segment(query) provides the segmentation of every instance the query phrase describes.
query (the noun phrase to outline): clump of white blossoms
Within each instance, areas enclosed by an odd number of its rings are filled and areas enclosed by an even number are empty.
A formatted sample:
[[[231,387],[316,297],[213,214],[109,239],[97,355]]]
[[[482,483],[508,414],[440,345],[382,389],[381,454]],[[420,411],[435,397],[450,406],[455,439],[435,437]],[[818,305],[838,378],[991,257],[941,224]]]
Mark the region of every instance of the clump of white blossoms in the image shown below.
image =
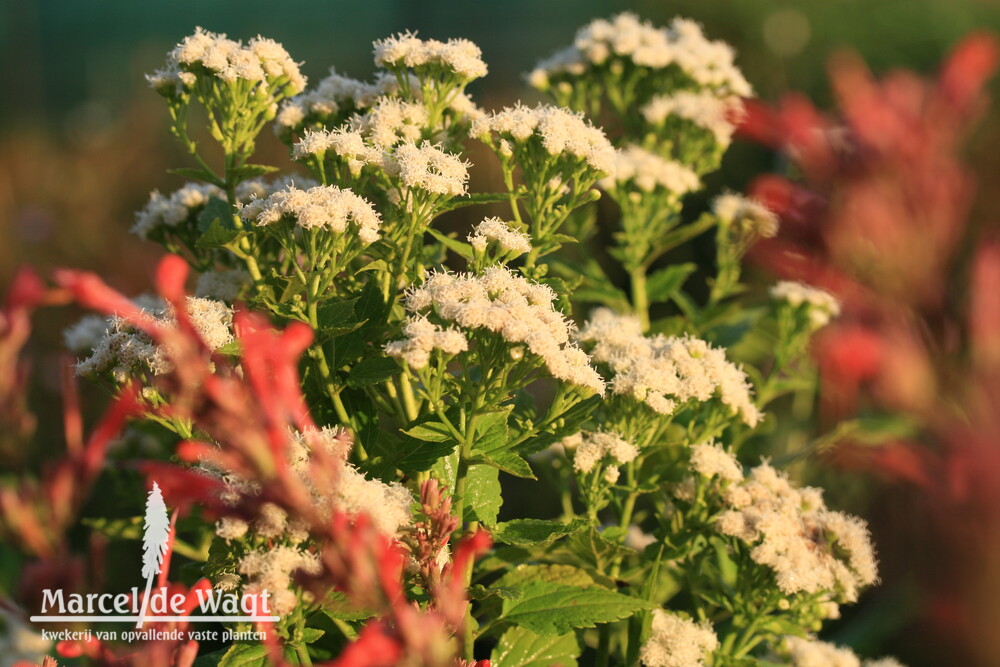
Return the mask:
[[[272,40],[260,37],[252,38],[245,46],[242,42],[229,39],[223,34],[217,34],[197,28],[194,34],[187,37],[170,52],[166,68],[155,73],[149,77],[151,84],[159,89],[175,77],[190,88],[196,83],[193,75],[208,73],[222,81],[230,84],[242,81],[258,84],[265,88],[269,86],[282,89],[283,95],[293,95],[305,89],[306,80],[299,70],[298,65],[281,45]]]
[[[639,146],[630,144],[616,154],[615,165],[612,175],[600,181],[599,185],[606,190],[613,190],[619,183],[628,183],[641,192],[649,193],[661,188],[671,199],[676,200],[693,191],[700,189],[702,181],[695,172],[680,162],[664,158]],[[640,197],[640,193],[632,192],[627,195],[636,199]]]
[[[338,73],[335,68],[331,68],[330,73],[313,89],[295,96],[283,102],[275,120],[277,132],[296,131],[317,125],[321,125],[345,118],[351,113],[371,105],[377,97],[388,93],[399,87],[395,77],[383,76],[377,79],[375,83],[366,83]]]
[[[420,40],[415,34],[407,32],[376,41],[374,45],[375,65],[389,69],[410,68],[419,74],[432,73],[436,70],[444,70],[466,81],[485,76],[488,70],[478,46],[466,39],[451,39],[445,42],[434,40]]]
[[[647,21],[642,21],[634,14],[626,12],[609,19],[597,19],[579,30],[572,45],[540,63],[528,77],[532,85],[544,90],[565,80],[565,74],[581,77],[598,68],[614,71],[618,67],[628,66],[660,70],[676,67],[698,84],[728,95],[746,97],[752,95],[752,88],[734,63],[734,51],[725,42],[708,40],[696,22],[676,17],[669,27],[657,28]]]
[[[681,90],[671,94],[655,96],[641,108],[641,112],[647,123],[653,126],[664,126],[674,119],[688,122],[709,132],[719,147],[729,147],[736,125],[734,121],[739,118],[743,111],[743,105],[738,97],[721,97],[709,90],[695,91]]]
[[[807,314],[812,329],[820,329],[840,314],[840,304],[836,297],[825,291],[800,282],[790,281],[781,281],[770,288],[770,296],[777,300],[787,302],[793,309],[803,308]]]
[[[774,571],[778,587],[784,594],[831,592],[842,602],[856,601],[859,588],[875,583],[877,579],[877,563],[866,524],[862,519],[826,509],[820,489],[793,487],[785,476],[766,463],[753,468],[742,483],[730,485],[723,493],[725,509],[716,520],[719,532],[738,538],[750,546],[752,560]]]
[[[130,374],[148,372],[158,375],[170,372],[173,368],[167,352],[153,342],[149,335],[137,329],[124,319],[115,317],[108,319],[103,335],[95,342],[89,356],[76,362],[76,372],[81,375],[110,371],[116,381],[124,382]],[[232,326],[232,309],[222,302],[211,299],[188,297],[186,301],[187,315],[207,348],[214,351],[233,341]],[[143,299],[142,304],[152,322],[168,325],[176,324],[176,318],[173,308],[157,300]],[[66,333],[67,343],[74,343],[72,348],[80,354],[87,352],[82,329],[72,328]],[[88,320],[84,326],[90,331],[96,333],[98,326],[96,321]]]
[[[519,104],[514,107],[508,107],[473,122],[470,134],[494,146],[493,134],[499,139],[499,149],[503,154],[512,150],[516,162],[526,168],[538,163],[543,156],[562,157],[576,161],[596,172],[611,174],[615,167],[615,152],[603,131],[593,125],[581,115],[553,105],[541,105],[531,108]]]
[[[723,481],[738,482],[743,480],[743,469],[732,454],[728,452],[718,443],[711,441],[695,445],[691,448],[690,461],[693,470],[702,476],[709,479],[716,477]]]
[[[646,667],[703,667],[711,653],[719,647],[718,639],[710,624],[696,622],[668,612],[662,609],[655,609],[653,613],[651,636],[640,650],[640,661]]]
[[[338,510],[353,516],[366,515],[376,530],[390,539],[398,537],[412,522],[411,509],[414,496],[401,484],[369,479],[347,460],[351,447],[351,436],[340,429],[325,427],[320,430],[292,434],[286,454],[290,468],[309,492],[316,507],[329,515]],[[271,503],[262,503],[258,516],[249,522],[229,517],[217,523],[216,534],[226,540],[239,540],[249,534],[269,540],[274,546],[251,550],[240,559],[237,572],[247,577],[247,581],[229,576],[217,577],[216,586],[229,590],[242,585],[244,594],[267,590],[272,596],[274,614],[286,614],[293,610],[297,602],[292,576],[299,571],[309,574],[318,573],[319,556],[303,546],[310,536],[301,523],[289,519],[283,510]],[[338,464],[331,485],[325,488],[315,488],[308,470],[316,458],[312,452],[319,446]],[[224,479],[227,489],[222,500],[234,503],[240,494],[259,494],[259,488],[255,481],[207,467],[207,472]]]
[[[810,638],[788,636],[783,639],[783,649],[782,653],[792,667],[904,667],[894,658],[888,657],[879,659],[862,661],[848,648]]]
[[[380,215],[370,203],[350,190],[332,186],[317,186],[304,191],[291,186],[260,200],[254,200],[242,208],[241,215],[244,220],[263,226],[274,224],[283,219],[291,219],[299,227],[306,229],[323,229],[338,234],[344,234],[350,228],[365,245],[373,243],[379,238]]]
[[[149,201],[144,208],[137,212],[131,232],[142,238],[148,238],[152,231],[162,228],[175,228],[191,218],[199,210],[206,205],[211,197],[224,198],[225,194],[222,189],[210,184],[189,183],[166,197],[156,190],[151,193]]]
[[[716,397],[752,428],[760,421],[761,415],[752,398],[749,382],[744,372],[726,359],[725,351],[698,339],[687,337],[643,336],[641,325],[636,318],[617,314],[606,308],[597,308],[576,338],[588,346],[594,362],[607,365],[613,374],[610,382],[611,394],[625,396],[644,403],[655,412],[664,415],[671,415],[689,402],[706,402]]]
[[[542,363],[554,378],[604,394],[604,381],[590,365],[588,355],[571,341],[573,328],[569,321],[552,306],[556,295],[548,286],[530,281],[503,267],[490,267],[482,276],[436,272],[428,274],[423,284],[413,289],[406,298],[406,310],[413,314],[433,313],[443,321],[454,323],[464,329],[494,333],[516,348],[511,350],[517,358],[519,346],[523,346]]]
[[[561,443],[564,448],[573,452],[573,466],[576,471],[584,474],[592,472],[603,462],[611,463],[605,469],[603,478],[609,483],[615,483],[619,477],[619,470],[617,466],[625,464],[635,460],[639,453],[637,448],[616,434],[597,431],[599,432],[582,432],[563,438]]]
[[[387,170],[397,173],[403,185],[409,189],[419,189],[431,194],[452,197],[463,195],[467,191],[468,171],[468,164],[460,158],[424,141],[420,146],[410,143],[399,145],[391,153],[391,159],[388,163]]]
[[[531,237],[524,233],[513,229],[498,217],[492,217],[485,219],[474,227],[472,232],[467,239],[474,250],[481,253],[485,251],[491,242],[495,243],[503,252],[506,257],[514,257],[528,253],[532,250]]]
[[[453,356],[468,349],[468,340],[462,332],[453,328],[444,329],[432,323],[424,317],[409,317],[403,328],[403,339],[387,343],[384,349],[389,356],[405,361],[410,368],[417,370],[425,368],[430,360],[431,353],[436,349],[449,356]]]
[[[770,238],[776,235],[779,227],[778,218],[772,211],[758,201],[741,195],[730,193],[726,193],[716,197],[712,204],[712,211],[719,220],[742,236]]]

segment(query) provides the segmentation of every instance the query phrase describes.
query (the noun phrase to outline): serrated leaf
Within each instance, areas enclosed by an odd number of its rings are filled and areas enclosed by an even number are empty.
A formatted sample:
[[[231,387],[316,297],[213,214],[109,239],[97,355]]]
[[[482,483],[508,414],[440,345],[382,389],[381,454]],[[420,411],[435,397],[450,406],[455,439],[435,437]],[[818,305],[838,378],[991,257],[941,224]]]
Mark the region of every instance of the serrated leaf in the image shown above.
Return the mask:
[[[556,636],[536,634],[522,627],[514,627],[507,630],[501,637],[491,656],[491,662],[499,667],[551,667],[555,665],[562,667],[577,667],[580,648],[575,632]]]
[[[246,180],[254,178],[278,171],[278,167],[268,165],[254,164],[246,164],[232,170],[232,174],[236,180]]]
[[[576,628],[585,628],[626,618],[638,611],[653,607],[652,603],[598,587],[582,588],[544,581],[530,581],[522,585],[523,596],[516,600],[505,600],[500,619],[520,626],[539,634],[550,635],[562,635]]]
[[[217,197],[210,197],[197,216],[197,225],[200,232],[207,232],[215,221],[219,221],[222,226],[227,229],[234,229],[232,222],[233,210],[227,201]]]
[[[325,631],[317,628],[306,627],[302,629],[302,642],[306,644],[314,643],[324,636]]]
[[[449,249],[465,259],[471,260],[473,256],[472,246],[468,243],[456,239],[446,235],[437,230],[429,227],[427,231],[436,239]]]
[[[559,564],[521,564],[509,571],[493,584],[497,586],[518,586],[527,581],[543,581],[573,586],[581,588],[598,585],[592,576],[583,569],[571,565]]]
[[[352,621],[363,620],[371,617],[375,615],[374,611],[365,609],[361,609],[350,603],[342,592],[333,591],[322,605],[321,612],[332,620]]]
[[[220,187],[225,186],[222,181],[206,170],[198,168],[173,168],[166,171],[168,173],[186,178],[212,183]]]
[[[470,599],[481,600],[492,597],[496,597],[500,599],[519,599],[523,594],[522,590],[515,586],[498,586],[492,585],[488,587],[480,584],[476,584],[467,589]]]
[[[466,520],[480,522],[490,526],[495,524],[502,503],[501,486],[499,480],[499,471],[494,467],[487,465],[473,465],[469,467],[466,479],[466,511]]]
[[[236,643],[225,653],[217,664],[218,667],[266,667],[269,663],[269,648],[261,644],[253,643]]]
[[[660,303],[668,301],[678,292],[688,277],[696,270],[697,265],[693,263],[685,263],[668,266],[651,274],[647,277],[647,291],[650,303]]]
[[[553,520],[544,520],[525,518],[499,523],[491,532],[494,540],[505,544],[522,545],[545,545],[583,528],[589,524],[586,520],[580,519],[567,523]]]
[[[205,249],[225,247],[236,241],[245,234],[245,232],[225,227],[220,223],[218,219],[215,219],[207,230],[196,241],[195,246],[200,249]]]
[[[353,387],[361,387],[382,382],[394,376],[401,370],[397,362],[392,357],[372,357],[363,360],[352,368],[348,376],[348,384]]]
[[[537,479],[532,470],[529,463],[522,457],[515,452],[507,451],[498,451],[483,456],[488,463],[509,474],[526,479]]]
[[[418,424],[402,432],[410,437],[429,442],[441,442],[454,441],[454,438],[450,430],[446,427],[444,423],[435,421],[430,421]]]
[[[610,567],[613,560],[636,554],[635,552],[621,544],[610,541],[599,533],[596,528],[592,527],[588,530],[579,531],[570,536],[565,545],[588,565],[599,571],[603,571]]]

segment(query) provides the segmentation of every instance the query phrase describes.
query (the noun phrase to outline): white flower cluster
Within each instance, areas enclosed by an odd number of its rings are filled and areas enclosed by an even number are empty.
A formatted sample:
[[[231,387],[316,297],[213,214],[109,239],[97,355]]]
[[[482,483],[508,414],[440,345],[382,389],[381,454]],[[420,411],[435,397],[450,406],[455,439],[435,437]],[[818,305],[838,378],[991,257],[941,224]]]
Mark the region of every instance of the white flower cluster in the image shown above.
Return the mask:
[[[400,145],[393,149],[385,167],[388,175],[398,175],[405,188],[415,188],[434,194],[454,197],[464,195],[467,190],[469,164],[456,155],[451,154],[425,141],[420,147],[412,143]]]
[[[352,116],[349,121],[350,129],[360,133],[371,141],[377,147],[388,148],[402,142],[417,143],[421,140],[423,130],[428,124],[428,109],[421,103],[405,101],[389,97],[383,97],[365,113]]]
[[[548,87],[552,76],[564,74],[580,76],[593,67],[611,66],[612,62],[626,62],[636,66],[657,70],[676,65],[697,84],[724,94],[745,97],[752,96],[752,88],[734,63],[733,49],[725,42],[708,40],[704,35],[700,25],[687,19],[675,18],[669,28],[657,28],[647,21],[642,21],[634,14],[626,12],[609,19],[597,19],[578,31],[573,45],[538,64],[528,78],[532,85],[543,89]]]
[[[806,306],[810,323],[814,329],[819,329],[829,323],[830,319],[837,317],[841,311],[840,303],[834,296],[823,290],[796,281],[780,281],[769,290],[772,298],[786,302],[795,307]]]
[[[721,97],[708,90],[694,92],[682,90],[669,95],[657,95],[641,108],[641,112],[648,123],[652,125],[661,125],[670,117],[683,118],[712,133],[717,143],[723,147],[728,147],[735,129],[734,120],[740,116],[744,108],[739,97]]]
[[[608,365],[613,373],[611,388],[613,394],[627,396],[644,403],[657,413],[669,415],[689,401],[705,402],[716,396],[749,426],[756,426],[762,416],[752,400],[750,384],[745,373],[726,359],[725,350],[711,347],[706,341],[687,337],[643,336],[640,323],[636,317],[619,315],[606,308],[598,308],[593,311],[589,320],[578,334],[578,340],[591,346],[591,355],[595,362]]]
[[[700,624],[657,608],[653,613],[651,636],[640,650],[640,661],[646,667],[703,667],[704,661],[719,645],[718,639],[711,625],[706,622]]]
[[[244,220],[261,226],[273,224],[284,218],[292,218],[298,226],[307,229],[323,228],[338,234],[343,234],[351,223],[363,244],[371,244],[379,238],[378,232],[381,221],[379,214],[368,201],[348,189],[342,189],[336,186],[316,186],[304,191],[289,185],[287,189],[275,193],[263,199],[254,200],[242,208],[241,215]]]
[[[792,636],[787,636],[782,641],[784,652],[792,667],[903,667],[895,658],[887,657],[882,659],[861,661],[850,649],[814,639]]]
[[[809,488],[795,489],[784,474],[764,463],[752,469],[748,477],[739,484],[730,485],[722,493],[727,508],[717,519],[717,528],[721,533],[737,537],[752,546],[751,555],[754,561],[773,570],[779,587],[785,594],[834,592],[841,601],[856,601],[860,587],[871,585],[877,580],[877,564],[866,523],[861,519],[826,509],[820,489]]]
[[[162,227],[176,227],[185,221],[213,197],[225,200],[226,194],[219,188],[211,184],[189,183],[166,197],[157,191],[152,192],[148,203],[136,214],[134,223],[130,231],[145,240],[153,230]]]
[[[309,156],[325,157],[329,153],[335,155],[346,163],[353,177],[357,178],[366,165],[381,165],[384,161],[384,155],[382,151],[369,144],[361,133],[344,128],[337,128],[333,130],[306,130],[303,136],[293,147],[293,159],[301,160]]]
[[[631,462],[638,456],[639,452],[637,448],[613,433],[601,432],[581,432],[563,438],[561,444],[567,450],[573,450],[573,464],[576,471],[583,473],[588,473],[592,471],[603,461],[609,461],[617,465],[610,465],[605,469],[604,478],[609,484],[617,481],[619,477],[619,470],[617,466]]]
[[[613,174],[615,165],[615,151],[602,130],[594,126],[581,115],[553,105],[539,105],[533,108],[519,104],[513,107],[508,107],[473,122],[470,134],[488,141],[491,134],[496,134],[503,140],[509,140],[517,144],[525,144],[536,136],[547,154],[554,156],[568,155],[585,162],[591,169],[608,174]]]
[[[305,121],[307,116],[314,115],[329,118],[340,112],[343,106],[355,109],[364,108],[371,105],[379,96],[388,94],[398,88],[398,82],[395,76],[384,72],[374,83],[367,83],[340,74],[333,68],[330,72],[314,89],[296,96],[282,103],[275,120],[278,127],[297,128]]]
[[[484,252],[490,241],[495,241],[501,249],[516,256],[529,253],[532,249],[531,239],[527,234],[511,229],[507,223],[496,217],[485,219],[473,228],[473,233],[466,237],[470,244],[479,252]]]
[[[466,329],[480,329],[496,333],[509,343],[526,346],[530,352],[540,358],[552,376],[568,383],[584,387],[603,395],[605,382],[590,365],[588,355],[571,341],[573,330],[571,323],[552,306],[556,294],[547,286],[530,281],[504,267],[491,267],[482,275],[430,272],[422,285],[412,290],[406,298],[406,309],[413,314],[432,310],[443,320],[453,322]]]
[[[732,193],[726,193],[716,197],[712,203],[713,213],[725,224],[738,226],[757,236],[768,238],[773,237],[778,233],[779,224],[777,216],[765,206],[756,200]]]
[[[245,45],[241,42],[228,39],[225,35],[206,31],[199,27],[194,34],[187,37],[169,53],[167,69],[153,74],[150,81],[155,85],[158,77],[170,76],[172,72],[189,72],[200,66],[221,80],[230,83],[241,80],[264,84],[278,83],[287,87],[288,94],[298,93],[305,88],[306,80],[299,70],[299,66],[281,45],[270,39],[255,37]]]
[[[417,370],[427,367],[432,350],[438,349],[447,355],[455,355],[468,349],[468,341],[462,332],[453,328],[443,329],[431,322],[425,317],[409,317],[403,328],[404,338],[386,344],[384,349],[388,355],[405,361],[410,368]]]
[[[280,545],[271,548],[251,551],[240,560],[238,571],[249,578],[248,584],[244,589],[244,594],[256,594],[268,592],[271,612],[280,616],[288,614],[294,610],[298,602],[297,595],[291,589],[294,574],[299,571],[316,576],[322,570],[318,554],[292,546]]]
[[[285,175],[267,179],[252,179],[241,182],[236,188],[235,193],[237,202],[244,205],[255,199],[261,199],[292,186],[305,190],[319,185],[315,180],[297,175]]]
[[[351,445],[350,437],[345,431],[325,427],[321,430],[305,433],[293,432],[286,455],[291,468],[308,490],[316,506],[326,512],[340,511],[355,515],[367,515],[376,530],[387,537],[394,538],[411,523],[412,494],[399,483],[386,484],[378,480],[370,480],[346,461]],[[250,523],[238,518],[225,518],[216,524],[216,534],[226,540],[239,539],[251,531],[256,535],[271,540],[282,539],[290,544],[252,551],[240,562],[239,572],[249,577],[250,581],[244,592],[266,589],[271,592],[276,605],[288,611],[295,606],[295,595],[290,589],[294,572],[300,570],[310,573],[316,572],[319,565],[318,557],[297,546],[308,540],[308,532],[303,525],[288,521],[285,511],[270,503],[264,503],[258,516]],[[309,469],[313,462],[312,449],[321,446],[340,463],[333,488],[317,489],[310,479]],[[251,494],[260,492],[256,482],[214,470],[207,471],[224,478],[229,489],[223,497],[226,502],[234,502],[240,493]],[[221,587],[233,588],[239,584],[239,579],[230,578],[216,584]]]
[[[376,66],[394,69],[405,67],[417,70],[439,70],[453,74],[463,81],[468,81],[485,76],[488,70],[478,46],[466,39],[451,39],[446,42],[435,40],[421,40],[412,33],[406,32],[374,42],[374,53]]]
[[[662,189],[676,198],[701,188],[701,181],[697,174],[686,166],[678,162],[666,159],[637,145],[630,144],[616,154],[613,175],[601,180],[598,185],[605,190],[612,190],[616,183],[633,183],[635,187],[644,192],[650,193],[657,189]]]
[[[82,375],[110,370],[118,381],[124,381],[131,372],[147,370],[156,375],[170,372],[172,368],[165,351],[156,345],[147,334],[134,328],[132,324],[121,318],[115,317],[104,320],[103,332],[99,320],[89,316],[63,333],[68,347],[79,354],[90,354],[76,363],[76,372]],[[232,309],[217,300],[188,297],[186,303],[187,313],[198,334],[209,349],[216,350],[232,341]],[[166,324],[176,323],[176,318],[172,308],[157,299],[136,299],[136,303],[148,313],[151,320]]]
[[[712,441],[696,445],[691,448],[690,461],[693,470],[705,478],[717,477],[721,480],[733,482],[741,482],[744,477],[742,467],[731,453],[727,452],[720,444]]]
[[[195,289],[195,296],[205,298],[216,299],[230,304],[237,299],[240,293],[251,281],[249,273],[240,269],[224,269],[204,272],[198,278]]]

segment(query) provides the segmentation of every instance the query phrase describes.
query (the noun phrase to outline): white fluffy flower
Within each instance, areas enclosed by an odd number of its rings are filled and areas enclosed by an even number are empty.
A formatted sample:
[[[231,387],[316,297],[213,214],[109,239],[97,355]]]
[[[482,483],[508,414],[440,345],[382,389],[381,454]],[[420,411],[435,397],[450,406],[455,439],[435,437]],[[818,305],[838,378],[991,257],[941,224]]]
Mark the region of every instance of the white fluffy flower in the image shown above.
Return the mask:
[[[384,350],[390,356],[404,360],[412,368],[417,370],[425,368],[434,349],[438,349],[448,355],[455,355],[468,349],[468,341],[462,332],[453,328],[443,329],[423,317],[409,317],[403,328],[404,339],[387,343]]]
[[[428,69],[434,67],[445,69],[465,81],[485,76],[489,70],[481,57],[481,51],[478,46],[466,39],[451,39],[446,42],[435,40],[421,40],[412,33],[406,32],[374,42],[374,53],[376,66],[391,68],[406,67],[416,69]]]
[[[681,163],[661,157],[634,144],[630,144],[616,153],[614,175],[601,180],[598,185],[607,191],[613,189],[616,183],[630,182],[641,191],[649,193],[657,189],[662,189],[678,198],[701,187],[701,181],[696,173]]]
[[[603,131],[590,123],[583,116],[563,108],[550,105],[541,105],[531,108],[519,104],[513,107],[508,107],[473,122],[470,133],[474,136],[485,138],[493,133],[516,144],[523,144],[535,138],[546,152],[551,156],[569,155],[583,161],[594,170],[612,175],[615,165],[615,152]]]
[[[142,238],[147,238],[151,232],[161,227],[174,228],[187,220],[205,205],[213,196],[225,200],[225,193],[219,188],[210,184],[189,183],[168,196],[164,196],[157,191],[153,191],[145,207],[136,213],[135,221],[130,231]]]
[[[79,375],[109,370],[120,380],[124,380],[130,373],[138,371],[149,371],[155,374],[167,373],[173,368],[165,351],[154,344],[147,334],[134,328],[128,321],[113,316],[104,334],[93,347],[90,355],[76,363],[76,370]],[[201,339],[210,350],[216,350],[232,341],[232,309],[219,301],[188,296],[186,303],[187,314]],[[151,320],[166,324],[176,323],[176,318],[172,308],[165,306],[160,300],[140,304],[147,312]]]
[[[342,189],[336,186],[318,186],[303,191],[290,185],[287,189],[275,193],[264,199],[252,201],[240,211],[243,219],[263,226],[276,223],[283,218],[292,218],[298,226],[307,229],[323,228],[338,234],[343,234],[350,224],[364,244],[371,244],[379,238],[380,216],[370,203],[349,189]]]
[[[735,127],[733,120],[742,113],[743,105],[738,97],[720,97],[708,90],[698,91],[681,91],[668,95],[656,95],[640,110],[646,121],[652,125],[663,124],[669,116],[685,119],[711,132],[720,146],[726,147],[730,144]]]
[[[527,234],[511,229],[507,223],[496,217],[485,219],[473,228],[473,233],[468,236],[469,243],[480,252],[485,250],[489,241],[495,241],[502,250],[518,255],[529,253],[532,249],[531,240]]]
[[[571,341],[572,325],[552,306],[556,295],[549,287],[528,280],[504,267],[491,267],[482,275],[443,273],[429,273],[422,285],[412,290],[406,299],[406,309],[412,313],[423,313],[432,309],[443,320],[455,323],[465,329],[483,329],[497,334],[509,343],[526,346],[527,350],[541,359],[553,377],[604,394],[604,381],[590,365],[588,355]]]
[[[611,389],[613,394],[627,396],[644,403],[657,413],[671,414],[687,401],[704,402],[716,397],[751,427],[756,426],[762,416],[752,400],[750,383],[742,370],[727,360],[724,350],[713,347],[703,340],[687,337],[643,337],[640,323],[636,317],[619,315],[606,308],[598,308],[593,311],[589,320],[578,334],[578,340],[590,346],[594,361],[607,365],[612,371]]]
[[[725,450],[722,446],[714,442],[707,442],[696,445],[691,448],[690,460],[692,468],[703,477],[708,478],[715,476],[722,480],[733,482],[743,481],[743,470],[733,455]]]
[[[620,465],[633,461],[638,455],[638,449],[615,434],[604,432],[583,432],[571,437],[572,448],[564,438],[563,445],[568,449],[573,449],[573,457],[574,467],[578,472],[589,473],[602,461],[609,461],[614,464]]]
[[[719,646],[718,639],[711,625],[706,622],[701,624],[670,613],[662,609],[655,609],[653,615],[651,638],[641,647],[640,660],[645,667],[702,667],[706,658]]]
[[[391,153],[391,171],[398,170],[398,176],[406,188],[416,188],[435,194],[453,197],[464,195],[467,189],[468,173],[468,164],[458,156],[446,152],[424,141],[419,147],[411,143],[399,145]]]
[[[712,211],[724,224],[740,226],[757,236],[768,238],[776,235],[779,227],[778,218],[774,213],[757,200],[732,193],[726,193],[716,197],[712,203]]]
[[[860,587],[870,585],[877,580],[877,564],[866,524],[862,519],[826,509],[819,489],[809,488],[795,489],[786,476],[765,463],[752,469],[745,481],[725,488],[723,498],[729,509],[718,516],[717,529],[724,534],[739,538],[752,547],[751,556],[754,561],[773,570],[779,587],[785,594],[831,592],[841,601],[855,601]]]
[[[823,290],[796,281],[782,281],[770,288],[770,294],[772,298],[786,302],[795,307],[805,306],[808,311],[808,317],[813,328],[818,329],[829,323],[830,319],[837,317],[841,311],[840,303],[834,296]]]
[[[173,66],[185,71],[196,71],[200,66],[224,82],[247,81],[263,84],[278,84],[284,86],[288,94],[296,94],[305,88],[306,80],[300,71],[298,65],[281,45],[272,40],[260,37],[253,38],[245,45],[241,42],[228,39],[225,35],[205,31],[199,27],[193,35],[187,37],[170,52],[168,59],[168,69]]]

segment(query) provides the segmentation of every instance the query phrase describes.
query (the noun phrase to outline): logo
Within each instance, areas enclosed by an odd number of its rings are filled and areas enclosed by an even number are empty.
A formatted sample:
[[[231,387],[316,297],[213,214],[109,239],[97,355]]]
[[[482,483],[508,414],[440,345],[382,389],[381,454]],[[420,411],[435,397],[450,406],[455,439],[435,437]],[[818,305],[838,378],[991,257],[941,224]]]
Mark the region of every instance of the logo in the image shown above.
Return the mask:
[[[29,617],[32,622],[110,623],[135,622],[136,629],[142,629],[146,622],[175,622],[272,623],[280,621],[280,617],[269,614],[269,592],[265,591],[257,595],[240,595],[211,588],[194,590],[196,606],[192,613],[184,613],[189,601],[189,595],[170,591],[167,585],[154,586],[155,581],[160,577],[165,558],[170,548],[172,527],[159,485],[155,481],[147,499],[143,532],[143,550],[141,575],[145,580],[145,593],[140,599],[138,587],[132,588],[130,592],[117,594],[67,593],[60,589],[43,589],[41,614]],[[135,638],[140,638],[141,633],[127,633]]]

